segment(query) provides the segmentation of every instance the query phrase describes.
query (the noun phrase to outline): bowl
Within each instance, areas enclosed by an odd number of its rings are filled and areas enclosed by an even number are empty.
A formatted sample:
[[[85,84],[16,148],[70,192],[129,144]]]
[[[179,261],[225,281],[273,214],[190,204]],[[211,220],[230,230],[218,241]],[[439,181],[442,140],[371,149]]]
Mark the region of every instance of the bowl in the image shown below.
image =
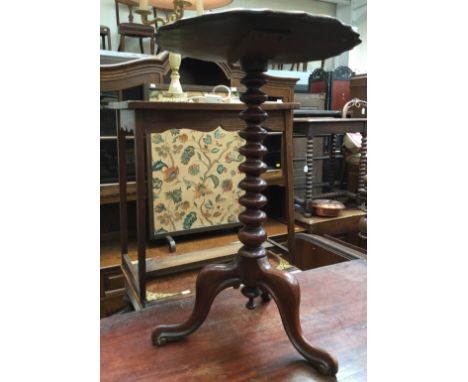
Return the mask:
[[[338,201],[329,199],[318,199],[312,201],[310,205],[314,215],[324,217],[335,217],[340,215],[345,208],[344,204]]]

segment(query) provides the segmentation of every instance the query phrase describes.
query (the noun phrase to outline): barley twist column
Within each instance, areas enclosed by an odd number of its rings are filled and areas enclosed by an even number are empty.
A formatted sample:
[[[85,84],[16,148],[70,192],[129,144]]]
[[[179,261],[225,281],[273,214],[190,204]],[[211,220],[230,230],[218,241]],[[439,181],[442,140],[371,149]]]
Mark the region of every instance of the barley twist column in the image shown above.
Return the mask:
[[[239,216],[239,220],[244,224],[238,235],[243,246],[239,251],[240,260],[246,265],[241,272],[241,279],[244,285],[242,292],[248,299],[247,308],[255,309],[254,299],[263,292],[258,288],[255,273],[247,271],[250,260],[262,258],[266,258],[266,253],[263,244],[267,237],[262,224],[266,219],[266,214],[261,209],[267,202],[266,197],[260,193],[266,188],[267,184],[260,176],[268,168],[262,160],[267,151],[263,141],[268,132],[259,125],[267,118],[267,113],[262,110],[261,106],[267,99],[267,95],[259,88],[267,82],[263,74],[267,69],[267,62],[262,60],[241,60],[241,66],[247,75],[240,81],[248,88],[241,96],[241,101],[245,103],[246,109],[240,113],[240,118],[246,122],[246,127],[238,133],[247,143],[238,150],[246,159],[238,168],[245,174],[245,178],[238,185],[246,193],[239,199],[239,203],[246,208]]]

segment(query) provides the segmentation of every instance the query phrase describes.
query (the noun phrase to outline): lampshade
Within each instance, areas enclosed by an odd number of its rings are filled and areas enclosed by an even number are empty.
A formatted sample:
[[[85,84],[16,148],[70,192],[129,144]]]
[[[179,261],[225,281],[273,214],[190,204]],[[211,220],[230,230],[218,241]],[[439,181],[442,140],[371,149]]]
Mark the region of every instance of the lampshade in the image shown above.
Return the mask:
[[[213,9],[225,6],[231,3],[234,0],[203,0],[203,9],[208,10]],[[154,7],[159,9],[170,10],[174,10],[174,5],[173,0],[148,0],[149,4]],[[196,4],[195,0],[188,0],[192,5],[184,8],[186,10],[196,10]]]

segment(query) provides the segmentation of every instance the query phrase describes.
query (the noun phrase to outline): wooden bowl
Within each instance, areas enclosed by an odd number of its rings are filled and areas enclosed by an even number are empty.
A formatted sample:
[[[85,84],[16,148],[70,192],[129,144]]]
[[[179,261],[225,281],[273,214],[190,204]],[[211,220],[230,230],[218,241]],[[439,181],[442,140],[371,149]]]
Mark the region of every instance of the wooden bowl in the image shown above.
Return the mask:
[[[341,211],[345,209],[345,205],[339,201],[328,199],[318,199],[312,201],[311,205],[314,215],[324,217],[335,217],[340,215]]]

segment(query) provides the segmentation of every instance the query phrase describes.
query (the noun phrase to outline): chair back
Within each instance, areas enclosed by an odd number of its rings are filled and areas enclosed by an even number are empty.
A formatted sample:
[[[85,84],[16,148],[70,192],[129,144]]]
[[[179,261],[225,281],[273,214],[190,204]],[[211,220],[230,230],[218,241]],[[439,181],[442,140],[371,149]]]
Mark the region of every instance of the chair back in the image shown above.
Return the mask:
[[[116,18],[117,26],[121,25],[120,24],[120,5],[126,6],[128,9],[128,21],[129,23],[133,23],[134,17],[134,8],[139,6],[139,4],[138,0],[115,0]],[[156,17],[156,10],[153,6],[151,8],[153,12],[153,16]]]

